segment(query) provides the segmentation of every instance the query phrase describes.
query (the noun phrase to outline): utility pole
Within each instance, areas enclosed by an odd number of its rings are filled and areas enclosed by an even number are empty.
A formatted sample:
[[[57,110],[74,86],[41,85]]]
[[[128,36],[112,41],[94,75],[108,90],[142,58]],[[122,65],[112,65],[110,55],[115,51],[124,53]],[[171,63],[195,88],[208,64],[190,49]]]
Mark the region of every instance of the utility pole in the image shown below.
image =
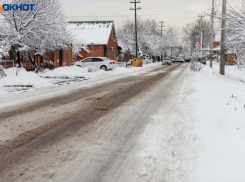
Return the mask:
[[[226,18],[225,20],[226,12],[227,0],[223,0],[222,7],[222,25],[221,40],[221,53],[220,68],[220,73],[221,75],[225,75],[225,62],[226,56],[225,51],[226,47],[225,46],[226,32],[225,27],[226,29]]]
[[[213,55],[212,57],[213,53],[213,48],[214,44],[213,46],[214,40],[214,0],[212,0],[212,7],[211,22],[211,39],[210,54],[210,66],[212,69],[212,61]]]
[[[135,12],[135,36],[136,50],[136,58],[138,58],[138,50],[137,35],[137,10],[140,10],[142,8],[138,7],[137,9],[137,3],[140,3],[140,1],[139,1],[133,0],[135,1],[131,1],[130,3],[134,3],[135,7],[134,5],[134,8],[130,8],[130,10],[134,10]]]
[[[170,49],[171,47],[171,60],[172,58],[172,54],[173,56],[172,52],[173,48],[171,45]]]
[[[166,27],[162,25],[165,23],[165,22],[162,21],[158,23],[162,24],[160,25],[161,31],[161,38],[163,34],[163,27]]]
[[[201,32],[201,58],[203,55],[203,50],[202,52],[203,46],[203,29],[202,25],[203,27],[202,21],[203,23],[202,18],[206,16],[204,15],[199,15],[197,16],[201,18],[200,26]]]

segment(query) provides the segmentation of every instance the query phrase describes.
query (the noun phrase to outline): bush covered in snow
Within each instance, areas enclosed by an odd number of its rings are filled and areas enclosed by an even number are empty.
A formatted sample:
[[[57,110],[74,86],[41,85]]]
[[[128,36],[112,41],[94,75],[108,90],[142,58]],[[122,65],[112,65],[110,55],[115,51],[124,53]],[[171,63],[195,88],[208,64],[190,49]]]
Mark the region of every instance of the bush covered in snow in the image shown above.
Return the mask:
[[[52,85],[49,80],[44,79],[40,77],[40,76],[33,72],[26,71],[25,69],[21,68],[7,68],[9,69],[4,69],[5,74],[6,72],[6,77],[0,79],[0,88],[7,85],[33,85],[33,88],[38,88]]]
[[[192,56],[191,61],[191,65],[190,69],[195,72],[196,72],[200,71],[203,67],[203,66],[199,61],[198,63],[199,58],[199,54],[198,53],[194,53]]]
[[[0,79],[6,76],[5,72],[4,71],[2,66],[0,64]]]
[[[51,61],[46,61],[46,60],[42,63],[41,63],[40,67],[41,65],[41,70],[47,69],[52,70],[54,69],[54,63]]]

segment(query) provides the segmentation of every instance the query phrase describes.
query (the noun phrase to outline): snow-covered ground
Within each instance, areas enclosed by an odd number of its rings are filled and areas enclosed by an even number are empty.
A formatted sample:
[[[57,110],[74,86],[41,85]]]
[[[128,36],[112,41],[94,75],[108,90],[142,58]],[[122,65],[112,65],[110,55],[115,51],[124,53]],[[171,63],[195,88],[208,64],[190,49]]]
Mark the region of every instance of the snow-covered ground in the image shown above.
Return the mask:
[[[201,71],[195,73],[188,71],[184,74],[185,82],[179,81],[175,83],[176,87],[162,104],[164,110],[160,108],[152,118],[151,122],[144,129],[138,143],[139,150],[136,152],[137,163],[140,167],[138,173],[142,181],[161,181],[164,177],[164,181],[179,182],[243,182],[245,178],[245,116],[245,70],[239,70],[234,66],[226,66],[226,76],[219,75],[219,64],[214,62],[214,66],[211,70],[208,63]],[[112,78],[121,75],[136,75],[148,68],[154,68],[161,64],[152,64],[141,68],[134,68],[130,69],[122,68],[107,72],[101,71],[91,72],[85,71],[80,74],[81,68],[60,68],[53,71],[47,71],[39,75],[36,79],[44,79],[39,76],[57,76],[61,77],[66,76],[72,77],[83,76],[93,78],[83,82],[90,85],[92,81],[101,82],[102,78]],[[60,90],[68,91],[67,86],[56,86],[48,88],[46,95],[51,94],[56,94]],[[73,84],[69,88],[80,88],[81,84]],[[31,97],[29,92],[21,102],[27,101],[26,96]],[[73,69],[69,76],[66,69]],[[34,77],[38,75],[32,73],[25,73]],[[50,82],[43,82],[43,85],[50,84]],[[37,93],[43,93],[42,88]],[[9,82],[5,81],[5,84]]]
[[[209,62],[202,71],[194,73],[190,70],[179,92],[172,92],[179,95],[179,99],[175,101],[175,106],[169,105],[170,108],[168,112],[160,109],[157,114],[153,116],[153,121],[147,127],[143,135],[146,148],[141,155],[149,157],[145,158],[150,161],[152,157],[158,158],[159,167],[167,164],[165,178],[166,181],[177,182],[238,182],[244,182],[245,176],[244,170],[245,168],[245,78],[245,70],[238,70],[235,65],[226,67],[226,76],[219,75],[219,63],[214,63],[213,69],[209,68]],[[151,131],[155,129],[154,133],[147,131]]]
[[[38,89],[52,86],[57,85],[64,83],[65,84],[75,82],[83,81],[84,79],[99,78],[106,77],[110,77],[132,73],[149,68],[151,68],[161,65],[158,63],[152,64],[144,65],[144,67],[131,67],[133,68],[118,67],[110,71],[104,71],[91,67],[82,68],[78,67],[63,67],[57,68],[53,70],[45,70],[37,74],[33,72],[29,72],[23,69],[18,71],[12,68],[6,69],[4,71],[7,75],[7,77],[0,79],[0,97],[4,97],[12,93],[20,93],[28,91],[32,91]],[[17,87],[19,86],[33,86],[31,87]],[[12,87],[5,87],[10,86]]]
[[[244,168],[245,170],[245,154],[244,156],[245,148],[245,70],[241,71],[234,66],[230,66],[226,67],[226,76],[219,75],[219,67],[218,63],[214,63],[214,68],[212,69],[206,66],[203,71],[195,74],[195,75],[190,81],[191,86],[194,90],[193,94],[188,98],[195,101],[195,105],[192,109],[196,112],[195,123],[195,128],[197,136],[196,147],[198,150],[198,156],[195,162],[196,167],[191,176],[190,181],[197,182],[229,182],[234,181],[239,182],[243,182],[245,178]]]

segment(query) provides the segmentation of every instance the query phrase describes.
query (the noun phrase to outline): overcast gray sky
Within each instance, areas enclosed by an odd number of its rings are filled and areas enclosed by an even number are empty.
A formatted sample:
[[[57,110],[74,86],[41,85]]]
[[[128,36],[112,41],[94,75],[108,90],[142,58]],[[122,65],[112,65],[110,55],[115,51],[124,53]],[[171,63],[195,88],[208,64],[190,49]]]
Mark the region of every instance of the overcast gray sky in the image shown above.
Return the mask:
[[[148,18],[155,19],[160,22],[161,20],[165,22],[165,26],[174,26],[180,30],[184,26],[188,23],[198,18],[198,14],[203,14],[203,12],[210,13],[211,11],[211,0],[139,0],[142,2],[138,5],[143,9],[138,11],[138,15],[142,18]],[[129,8],[134,6],[130,4],[130,0],[68,0],[62,0],[64,12],[68,16],[69,20],[79,20],[83,21],[88,20],[114,20],[116,28],[118,28],[122,25],[125,20],[134,18],[134,11],[130,11]],[[217,10],[221,5],[222,0],[215,0]],[[241,0],[228,0],[228,3],[233,3],[238,2]],[[207,15],[206,18],[210,18]]]

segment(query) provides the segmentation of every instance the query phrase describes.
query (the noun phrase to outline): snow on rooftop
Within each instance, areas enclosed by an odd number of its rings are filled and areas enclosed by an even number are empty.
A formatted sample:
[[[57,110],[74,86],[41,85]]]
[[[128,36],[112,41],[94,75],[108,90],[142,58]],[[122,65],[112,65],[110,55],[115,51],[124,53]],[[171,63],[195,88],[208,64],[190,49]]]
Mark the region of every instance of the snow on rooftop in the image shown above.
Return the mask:
[[[82,23],[70,22],[68,26],[68,30],[72,32],[76,39],[79,39],[80,42],[81,40],[83,44],[88,44],[89,46],[92,42],[95,45],[106,45],[108,42],[111,32],[113,24],[113,22],[86,22]]]

